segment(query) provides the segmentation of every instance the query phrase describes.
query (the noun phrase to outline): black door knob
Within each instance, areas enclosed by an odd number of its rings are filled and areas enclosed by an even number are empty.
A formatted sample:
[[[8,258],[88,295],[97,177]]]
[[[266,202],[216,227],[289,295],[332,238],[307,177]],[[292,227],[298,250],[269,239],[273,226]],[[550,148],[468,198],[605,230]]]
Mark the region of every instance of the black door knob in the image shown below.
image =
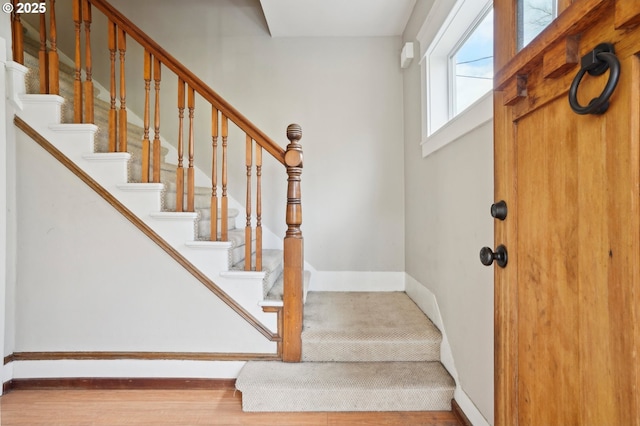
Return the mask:
[[[494,253],[490,247],[483,247],[480,251],[480,260],[482,264],[486,266],[490,266],[493,262],[495,260],[498,265],[503,268],[506,267],[508,260],[508,255],[506,247],[503,245],[499,245]]]
[[[491,205],[491,216],[499,220],[505,220],[507,216],[507,206],[506,201],[502,200],[498,202]]]

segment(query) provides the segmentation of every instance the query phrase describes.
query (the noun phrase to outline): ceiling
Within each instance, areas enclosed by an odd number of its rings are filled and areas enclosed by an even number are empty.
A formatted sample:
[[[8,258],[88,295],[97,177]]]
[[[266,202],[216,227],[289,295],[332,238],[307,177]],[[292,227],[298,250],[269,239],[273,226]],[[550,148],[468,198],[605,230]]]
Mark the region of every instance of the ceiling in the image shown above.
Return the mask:
[[[272,37],[353,37],[396,36],[401,35],[412,11],[416,0],[260,0],[265,17]]]

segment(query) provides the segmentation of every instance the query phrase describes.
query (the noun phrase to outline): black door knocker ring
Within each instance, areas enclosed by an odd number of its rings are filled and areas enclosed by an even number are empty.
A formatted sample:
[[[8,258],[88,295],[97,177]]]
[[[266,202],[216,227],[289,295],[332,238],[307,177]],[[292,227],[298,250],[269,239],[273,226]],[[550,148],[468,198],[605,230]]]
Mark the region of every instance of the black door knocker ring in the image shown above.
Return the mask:
[[[618,59],[615,55],[613,43],[603,43],[598,45],[595,49],[581,58],[581,68],[572,83],[569,92],[569,103],[573,111],[578,114],[592,114],[599,115],[605,113],[609,106],[609,100],[613,93],[618,83],[620,72],[620,63]],[[607,83],[603,91],[600,96],[591,100],[587,106],[580,105],[577,99],[577,93],[579,84],[586,73],[592,76],[598,76],[604,74],[608,68],[610,71]]]

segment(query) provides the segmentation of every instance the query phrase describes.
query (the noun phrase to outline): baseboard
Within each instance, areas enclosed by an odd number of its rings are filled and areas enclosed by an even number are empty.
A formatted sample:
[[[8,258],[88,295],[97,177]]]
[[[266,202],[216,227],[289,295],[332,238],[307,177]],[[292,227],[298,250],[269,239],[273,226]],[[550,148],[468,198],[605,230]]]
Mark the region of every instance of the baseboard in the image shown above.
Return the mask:
[[[64,378],[77,379],[86,378],[109,379],[119,378],[140,379],[156,379],[160,378],[173,379],[235,379],[246,361],[214,361],[192,360],[154,360],[132,359],[55,359],[53,360],[15,360],[5,367],[11,367],[11,373],[9,377],[4,376],[4,381],[11,381],[35,379],[57,379]]]
[[[458,386],[454,392],[454,399],[460,410],[465,416],[471,425],[478,426],[488,426],[490,425],[486,418],[483,416],[473,402],[465,392]]]
[[[277,354],[261,353],[221,353],[199,352],[124,352],[102,351],[67,351],[63,352],[17,352],[9,355],[4,358],[4,364],[17,361],[43,361],[66,360],[167,360],[190,361],[239,361],[262,360],[280,360],[281,358]]]
[[[441,362],[449,372],[459,387],[459,379],[452,352],[435,295],[428,289],[408,274],[405,274],[405,290],[407,294],[421,309],[440,331],[442,335],[441,352]]]
[[[71,389],[94,390],[192,390],[196,389],[217,390],[235,390],[235,379],[211,379],[177,378],[50,378],[46,379],[34,378],[32,379],[14,379],[3,384],[3,393],[20,390],[54,390]]]
[[[310,287],[310,291],[356,291],[405,291],[405,272],[375,271],[314,271],[311,278]]]
[[[453,413],[463,426],[473,426],[472,424],[467,417],[458,404],[454,398],[452,401],[452,411]]]

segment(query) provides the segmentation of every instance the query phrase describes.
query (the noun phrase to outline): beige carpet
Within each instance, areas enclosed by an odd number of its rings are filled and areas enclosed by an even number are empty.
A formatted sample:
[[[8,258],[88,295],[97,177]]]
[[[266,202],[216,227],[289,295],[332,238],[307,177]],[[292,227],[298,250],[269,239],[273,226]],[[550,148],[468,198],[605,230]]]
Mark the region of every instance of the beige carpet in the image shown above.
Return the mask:
[[[237,380],[236,386],[243,394],[243,411],[415,411],[450,410],[454,384],[453,380],[439,362],[398,362],[324,363],[320,362],[288,363],[263,361],[247,363]]]
[[[411,299],[403,292],[309,292],[304,310],[304,326],[302,336],[304,361],[430,361],[439,360],[441,336],[440,332]]]
[[[303,338],[303,363],[248,362],[238,376],[236,386],[243,394],[243,411],[415,411],[450,410],[455,383],[439,361],[441,333],[404,292],[387,293],[309,292],[305,306]]]

